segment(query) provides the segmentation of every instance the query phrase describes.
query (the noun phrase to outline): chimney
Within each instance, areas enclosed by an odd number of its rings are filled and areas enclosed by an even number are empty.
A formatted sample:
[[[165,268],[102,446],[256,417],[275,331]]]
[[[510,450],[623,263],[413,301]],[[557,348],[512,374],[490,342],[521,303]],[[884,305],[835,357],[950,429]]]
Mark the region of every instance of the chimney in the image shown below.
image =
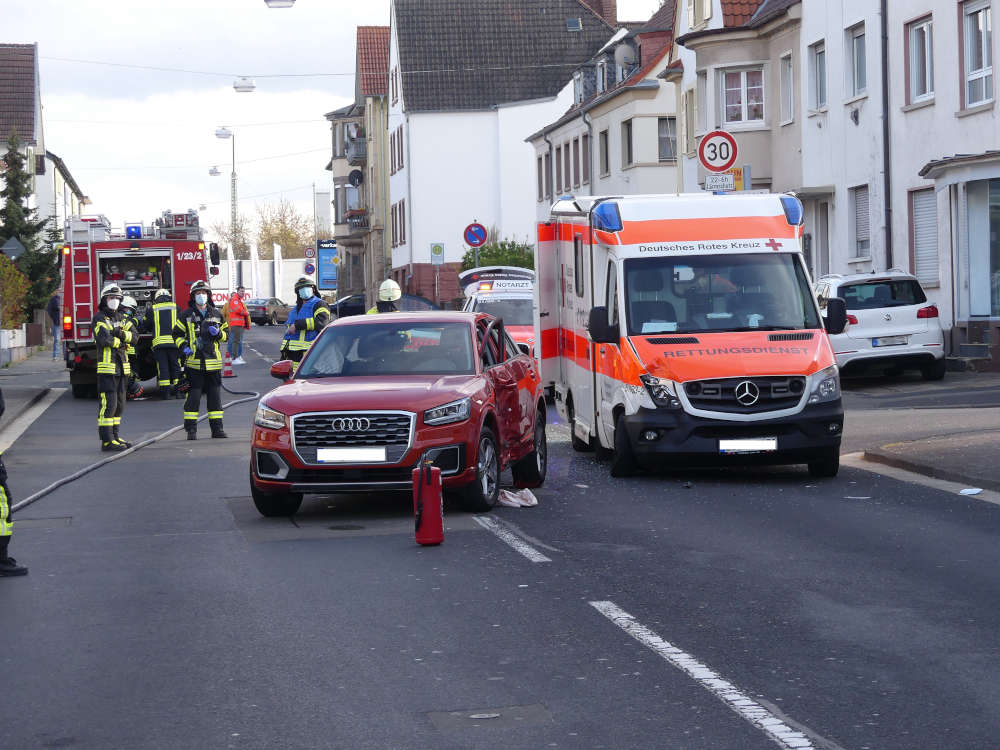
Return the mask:
[[[586,5],[591,8],[594,12],[602,17],[613,27],[617,27],[617,0],[580,0]]]

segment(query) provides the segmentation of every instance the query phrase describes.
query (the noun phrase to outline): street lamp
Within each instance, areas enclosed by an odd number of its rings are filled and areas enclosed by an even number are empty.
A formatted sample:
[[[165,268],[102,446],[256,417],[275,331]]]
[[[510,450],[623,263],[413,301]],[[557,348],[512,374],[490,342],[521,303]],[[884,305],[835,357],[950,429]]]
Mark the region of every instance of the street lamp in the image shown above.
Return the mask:
[[[294,4],[295,0],[265,0],[266,5],[270,8],[274,9],[285,8],[291,8]]]
[[[254,91],[256,87],[253,78],[242,76],[237,78],[236,78],[233,84],[235,91],[243,93]]]
[[[231,204],[231,245],[235,251],[237,231],[237,215],[238,211],[237,190],[237,176],[235,170],[235,136],[234,131],[229,128],[221,125],[215,132],[216,137],[222,139],[232,139],[232,145]]]
[[[210,168],[209,172],[208,172],[210,176],[219,176],[221,173],[217,166],[214,166]]]

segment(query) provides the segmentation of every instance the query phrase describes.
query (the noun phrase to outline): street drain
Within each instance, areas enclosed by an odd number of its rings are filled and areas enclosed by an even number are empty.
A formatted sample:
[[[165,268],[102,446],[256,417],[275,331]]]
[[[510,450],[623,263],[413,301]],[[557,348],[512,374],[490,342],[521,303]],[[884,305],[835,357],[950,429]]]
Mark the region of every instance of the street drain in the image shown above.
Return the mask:
[[[341,531],[346,531],[363,530],[364,526],[359,525],[345,524],[339,525],[332,525],[328,527],[330,530]]]
[[[501,707],[469,710],[440,712],[430,712],[426,715],[437,730],[451,731],[474,727],[509,728],[549,724],[553,721],[551,713],[543,704]]]

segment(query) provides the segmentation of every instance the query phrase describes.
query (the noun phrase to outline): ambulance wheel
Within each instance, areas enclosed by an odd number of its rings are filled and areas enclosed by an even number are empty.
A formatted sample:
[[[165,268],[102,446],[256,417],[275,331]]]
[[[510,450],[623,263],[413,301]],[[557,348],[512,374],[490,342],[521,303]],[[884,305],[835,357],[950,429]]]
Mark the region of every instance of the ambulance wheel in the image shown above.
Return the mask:
[[[567,406],[569,419],[569,425],[571,433],[571,445],[574,451],[579,452],[588,452],[592,450],[591,442],[580,439],[576,434],[575,427],[575,413],[572,402],[573,401],[569,401]]]
[[[303,498],[302,494],[292,493],[269,493],[258,490],[251,478],[251,493],[254,504],[262,516],[269,517],[286,517],[294,515],[300,508]]]
[[[462,506],[469,512],[488,512],[496,506],[499,497],[500,485],[500,461],[497,438],[491,428],[484,425],[478,441],[476,464],[476,477],[474,481],[459,490]]]
[[[534,435],[534,450],[512,466],[512,474],[515,487],[522,488],[535,488],[543,485],[547,471],[547,446],[544,415],[540,410],[536,417]]]
[[[822,458],[808,463],[808,469],[811,476],[815,478],[832,478],[837,476],[839,469],[840,457],[838,449],[831,449]]]
[[[611,458],[610,474],[614,477],[625,477],[633,475],[636,471],[637,466],[632,447],[626,428],[624,414],[619,414],[615,422],[614,443],[614,451]]]

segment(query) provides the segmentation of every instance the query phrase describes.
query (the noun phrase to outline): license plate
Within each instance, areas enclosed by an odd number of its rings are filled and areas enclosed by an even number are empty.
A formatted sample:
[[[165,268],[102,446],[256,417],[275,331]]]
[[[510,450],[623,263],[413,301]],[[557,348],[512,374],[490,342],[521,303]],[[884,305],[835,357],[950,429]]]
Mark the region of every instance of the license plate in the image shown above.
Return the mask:
[[[767,438],[719,440],[719,452],[725,454],[737,454],[767,452],[777,451],[777,437],[765,437]]]
[[[903,345],[907,343],[907,336],[885,336],[887,337],[873,338],[872,342],[873,347],[886,346]]]
[[[386,461],[386,449],[382,447],[361,447],[357,448],[317,448],[317,461],[325,463],[374,463]]]

